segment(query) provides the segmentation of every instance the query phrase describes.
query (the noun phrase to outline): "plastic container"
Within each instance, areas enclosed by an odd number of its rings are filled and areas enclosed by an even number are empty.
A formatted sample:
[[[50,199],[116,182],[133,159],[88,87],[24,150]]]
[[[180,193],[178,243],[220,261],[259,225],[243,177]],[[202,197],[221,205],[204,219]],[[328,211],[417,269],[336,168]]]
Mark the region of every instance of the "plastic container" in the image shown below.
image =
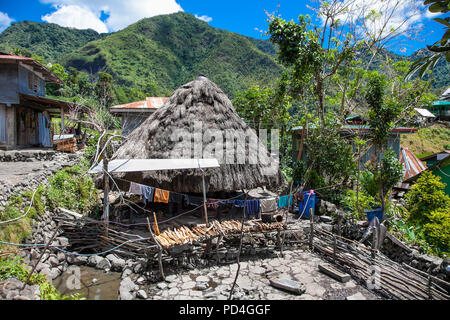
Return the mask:
[[[310,209],[313,209],[313,213],[315,209],[315,198],[316,196],[313,190],[309,191],[304,191],[303,193],[304,197],[304,201],[300,203],[299,204],[299,215],[303,214],[302,218],[309,219],[310,217]]]
[[[364,210],[365,214],[366,213],[367,219],[370,223],[376,216],[380,222],[382,221],[383,217],[383,211],[381,207],[372,207],[372,210]]]

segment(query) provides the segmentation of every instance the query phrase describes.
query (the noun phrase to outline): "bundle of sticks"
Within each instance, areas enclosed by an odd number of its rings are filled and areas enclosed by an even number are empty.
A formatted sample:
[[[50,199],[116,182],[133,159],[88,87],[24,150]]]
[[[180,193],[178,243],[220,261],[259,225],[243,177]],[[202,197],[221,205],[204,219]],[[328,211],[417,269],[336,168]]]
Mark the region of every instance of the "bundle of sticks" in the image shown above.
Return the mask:
[[[69,139],[64,139],[53,141],[55,142],[57,151],[64,152],[70,152],[72,153],[77,151],[77,142],[76,138],[71,138]]]
[[[242,224],[238,221],[233,221],[235,220],[219,222],[215,220],[211,223],[209,227],[205,225],[199,225],[195,226],[190,229],[185,226],[171,230],[170,228],[162,233],[156,235],[156,240],[165,248],[166,248],[176,245],[181,245],[203,240],[220,235],[232,234],[241,232]],[[271,223],[252,222],[248,225],[244,225],[243,230],[245,232],[265,232],[275,230],[283,229],[283,224],[279,223]]]

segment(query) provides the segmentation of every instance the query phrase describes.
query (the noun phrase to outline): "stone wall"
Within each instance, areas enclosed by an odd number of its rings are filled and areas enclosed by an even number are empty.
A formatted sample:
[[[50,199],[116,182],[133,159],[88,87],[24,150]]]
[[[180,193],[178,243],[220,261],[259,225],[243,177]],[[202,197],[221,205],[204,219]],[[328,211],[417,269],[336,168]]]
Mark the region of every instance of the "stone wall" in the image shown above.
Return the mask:
[[[4,210],[7,205],[10,198],[15,195],[19,195],[29,190],[34,191],[39,185],[48,183],[48,179],[58,171],[66,167],[75,165],[79,162],[80,154],[66,154],[57,152],[51,153],[46,153],[52,155],[39,155],[39,153],[32,153],[32,155],[37,157],[28,157],[27,153],[23,152],[20,152],[20,156],[16,155],[13,159],[28,159],[27,162],[34,162],[43,157],[46,157],[53,160],[47,161],[42,160],[42,169],[37,170],[27,175],[26,179],[23,179],[19,182],[13,185],[6,181],[0,180],[0,211]],[[5,161],[1,160],[2,154],[8,153],[8,155],[2,157],[12,157],[11,152],[9,151],[0,153],[0,164]],[[26,163],[19,162],[16,164],[26,166]],[[29,201],[23,204],[25,205],[29,205]]]
[[[12,150],[10,151],[0,151],[0,162],[23,162],[44,161],[53,161],[60,154],[56,151],[52,150]]]

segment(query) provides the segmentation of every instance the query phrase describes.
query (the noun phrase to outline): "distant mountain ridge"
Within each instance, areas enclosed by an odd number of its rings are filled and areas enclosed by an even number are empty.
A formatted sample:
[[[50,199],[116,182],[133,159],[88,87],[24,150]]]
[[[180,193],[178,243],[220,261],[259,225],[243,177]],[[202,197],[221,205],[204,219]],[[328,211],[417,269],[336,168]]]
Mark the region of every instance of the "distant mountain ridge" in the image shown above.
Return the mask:
[[[83,46],[91,41],[97,40],[104,36],[91,29],[82,30],[71,28],[62,27],[56,24],[48,23],[42,23],[27,21],[14,23],[8,28],[0,34],[0,50],[10,52],[17,48],[24,49],[29,51],[44,58],[50,62],[56,62],[64,56]]]
[[[194,79],[200,74],[204,74],[219,85],[229,95],[246,88],[253,83],[266,84],[276,79],[282,73],[282,67],[275,62],[276,48],[269,40],[256,39],[213,27],[188,13],[181,12],[173,14],[158,16],[141,20],[118,32],[107,34],[99,34],[93,30],[80,30],[62,27],[55,24],[39,23],[26,21],[13,24],[0,35],[0,51],[11,51],[15,48],[23,48],[43,57],[50,62],[58,62],[67,67],[71,67],[93,74],[100,72],[106,72],[112,75],[115,83],[118,102],[126,103],[131,99],[129,94],[130,88],[136,88],[152,95],[169,95],[179,86]],[[436,93],[450,86],[449,67],[445,61],[441,61],[435,69],[432,76]],[[408,57],[386,52],[394,61],[406,59],[413,60],[423,54],[425,50],[420,50]]]
[[[281,74],[282,68],[275,61],[274,56],[260,50],[258,46],[263,47],[262,40],[253,39],[224,30],[217,29],[187,13],[177,13],[144,19],[122,30],[95,41],[89,43],[61,59],[64,65],[92,73],[103,71],[110,73],[119,86],[147,88],[156,85],[163,92],[171,92],[181,85],[196,78],[199,74],[203,74],[215,82],[228,94],[245,89],[251,82],[268,83],[275,79]]]

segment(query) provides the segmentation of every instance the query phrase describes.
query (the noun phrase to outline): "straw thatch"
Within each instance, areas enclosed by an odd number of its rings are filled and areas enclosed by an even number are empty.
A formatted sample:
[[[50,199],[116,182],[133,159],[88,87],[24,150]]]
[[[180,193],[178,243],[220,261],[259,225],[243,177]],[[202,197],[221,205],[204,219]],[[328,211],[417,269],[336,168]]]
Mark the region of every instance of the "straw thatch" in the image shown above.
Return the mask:
[[[274,166],[277,162],[271,158],[265,145],[259,141],[256,135],[239,116],[228,98],[218,86],[203,76],[183,86],[176,90],[166,103],[129,135],[127,140],[114,155],[114,159],[163,159],[186,158],[215,158],[219,160],[221,168],[209,169],[205,170],[208,192],[228,192],[265,186],[270,189],[278,186],[284,181],[281,172],[276,164],[274,170],[266,171]],[[202,193],[202,172],[198,170],[180,170],[178,171],[156,171],[121,174],[116,174],[119,178],[172,191],[188,193]],[[203,150],[212,150],[206,147],[209,143],[224,140],[218,149],[212,148],[213,157],[198,150],[198,144],[193,143],[203,139]],[[236,162],[243,153],[248,156],[257,154],[264,155],[256,162],[252,162],[247,156],[244,161]],[[233,150],[234,154],[224,150],[221,158],[220,148],[225,148],[227,143],[232,145],[225,150]],[[245,142],[241,140],[245,133],[248,137]],[[211,133],[215,134],[217,138],[211,138]],[[233,159],[232,165],[227,159]],[[262,163],[261,159],[267,162]]]

